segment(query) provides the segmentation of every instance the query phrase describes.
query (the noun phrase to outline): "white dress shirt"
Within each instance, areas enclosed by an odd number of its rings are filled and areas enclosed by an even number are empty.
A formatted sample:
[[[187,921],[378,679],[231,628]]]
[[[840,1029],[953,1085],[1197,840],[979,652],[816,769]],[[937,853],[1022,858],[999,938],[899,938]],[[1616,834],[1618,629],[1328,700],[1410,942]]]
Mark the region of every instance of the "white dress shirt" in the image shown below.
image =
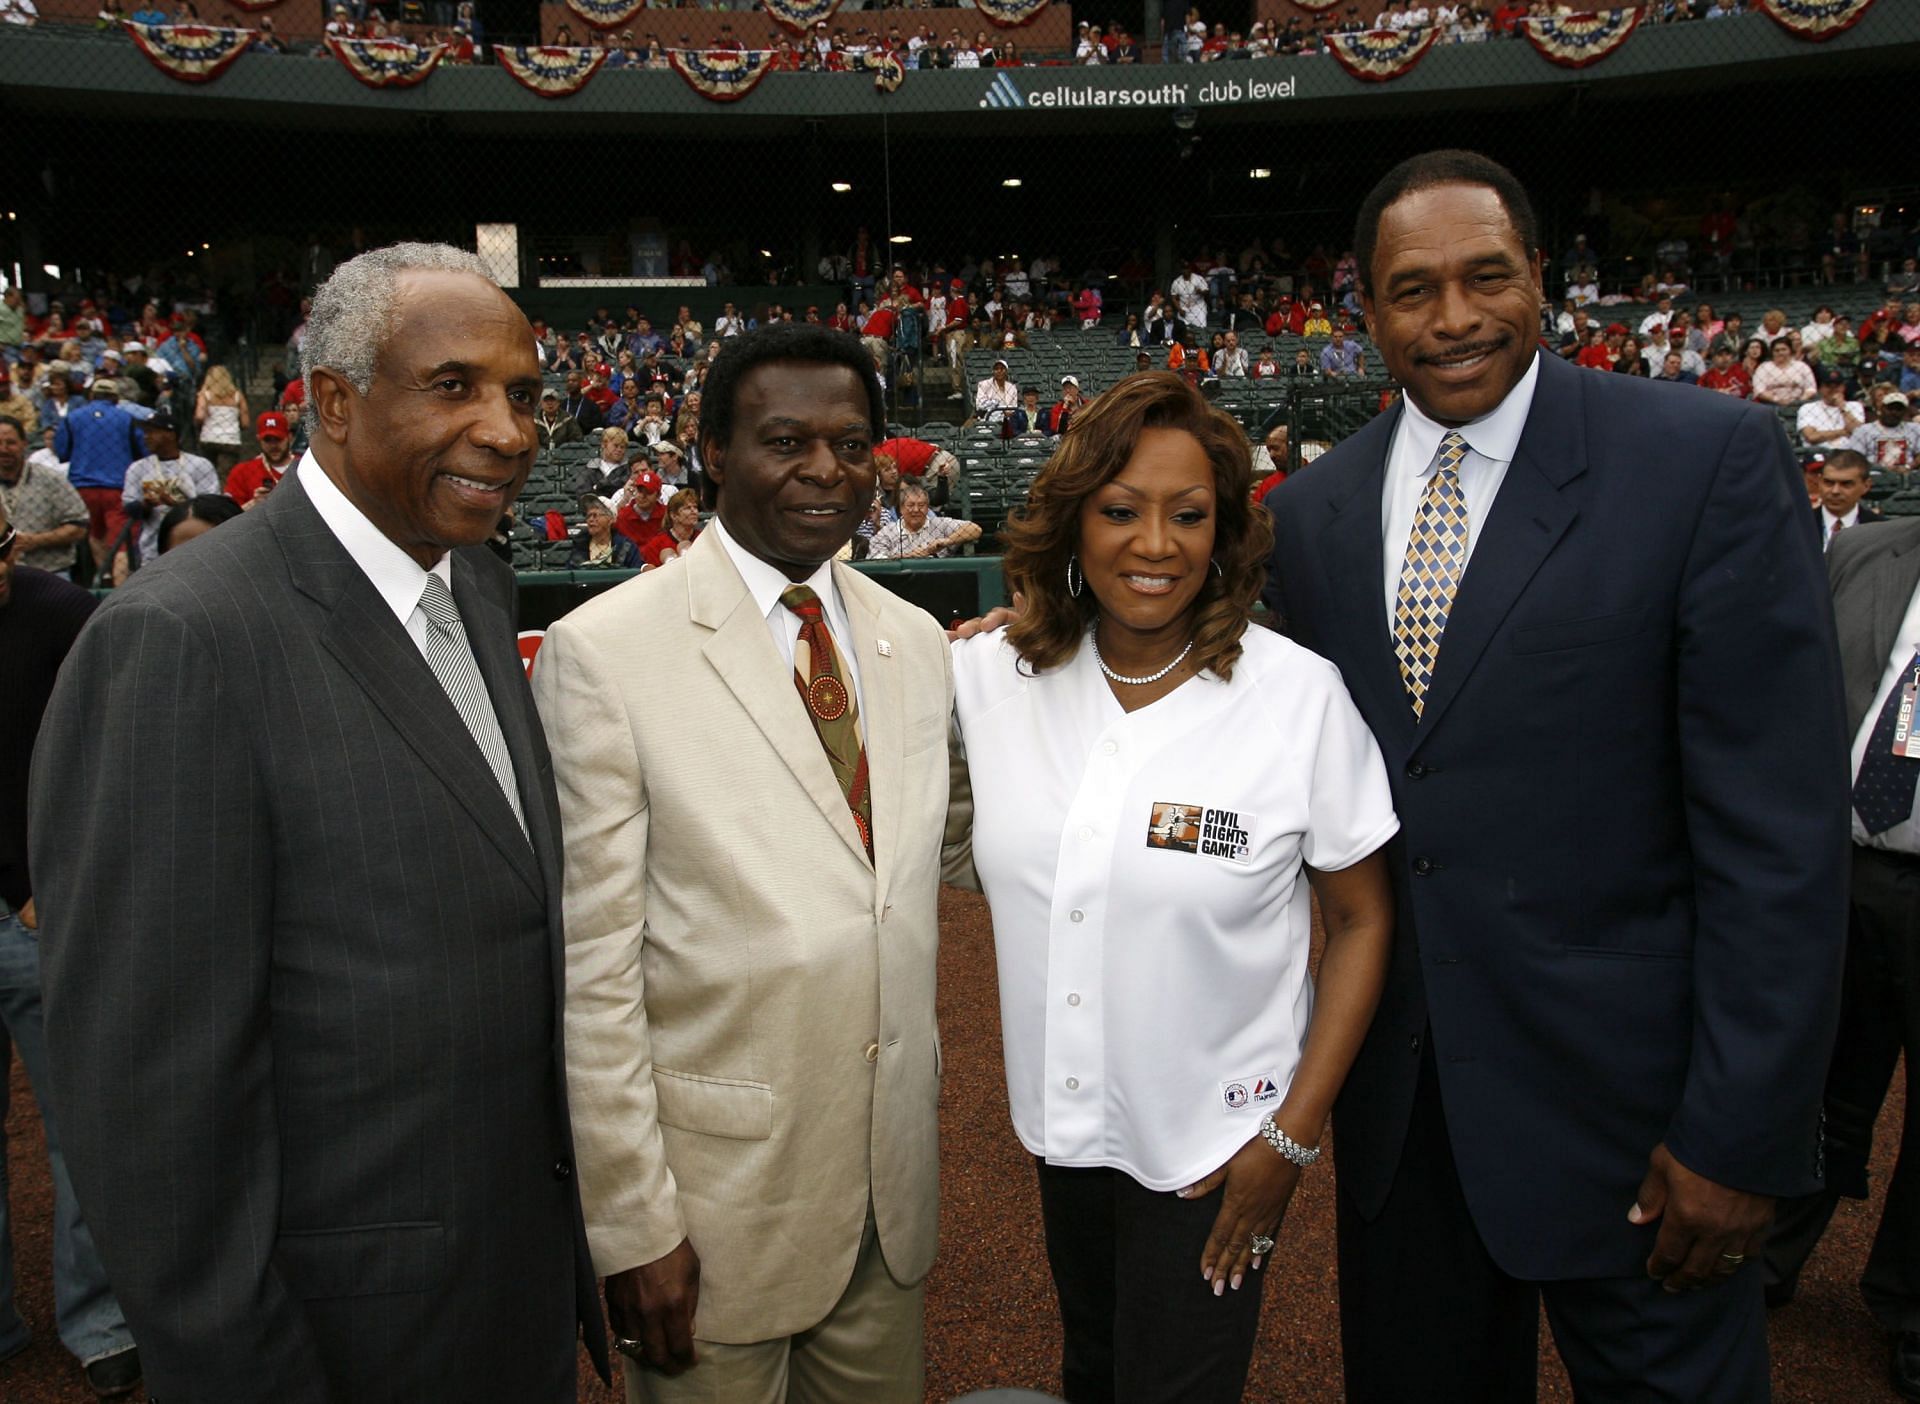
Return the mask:
[[[1906,666],[1920,647],[1920,589],[1916,589],[1910,600],[1888,656],[1873,700],[1852,742],[1850,774],[1857,779],[1872,731],[1888,698],[1903,679]],[[1914,821],[1920,814],[1920,804],[1916,804],[1915,815],[1876,835],[1868,835],[1858,814],[1849,811],[1853,842],[1863,846],[1911,855],[1920,855],[1920,825]]]
[[[954,644],[956,706],[974,798],[973,859],[992,911],[1011,1114],[1023,1146],[1055,1165],[1114,1168],[1161,1192],[1196,1182],[1249,1142],[1292,1084],[1312,1015],[1313,989],[1308,967],[1312,903],[1302,864],[1338,871],[1371,854],[1398,829],[1381,753],[1331,664],[1273,632],[1249,627],[1230,682],[1205,672],[1133,713],[1121,708],[1084,644],[1064,666],[1029,676],[1000,631]]]
[[[734,564],[767,623],[774,645],[791,673],[802,621],[779,601],[781,593],[796,583],[807,585],[822,602],[825,621],[841,663],[854,688],[862,735],[866,708],[850,630],[850,622],[832,574],[831,562],[824,563],[806,580],[798,583],[739,544],[728,532],[717,514],[706,529],[714,533]]]
[[[1836,522],[1838,529],[1853,528],[1858,523],[1859,509],[1857,505],[1843,516],[1836,518],[1824,505],[1819,509],[1823,551],[1830,546],[1836,532]]]
[[[1387,618],[1390,626],[1395,612],[1399,582],[1418,507],[1437,464],[1437,454],[1448,429],[1422,412],[1408,395],[1389,451],[1382,500],[1384,579]],[[1538,353],[1515,388],[1488,414],[1458,428],[1469,446],[1458,473],[1469,523],[1467,553],[1469,560],[1517,448],[1529,412],[1539,372]]]
[[[419,606],[429,572],[390,539],[348,499],[308,451],[297,469],[300,483],[319,515],[375,588],[425,658],[429,621]],[[438,575],[451,592],[450,554],[443,554],[430,573]]]

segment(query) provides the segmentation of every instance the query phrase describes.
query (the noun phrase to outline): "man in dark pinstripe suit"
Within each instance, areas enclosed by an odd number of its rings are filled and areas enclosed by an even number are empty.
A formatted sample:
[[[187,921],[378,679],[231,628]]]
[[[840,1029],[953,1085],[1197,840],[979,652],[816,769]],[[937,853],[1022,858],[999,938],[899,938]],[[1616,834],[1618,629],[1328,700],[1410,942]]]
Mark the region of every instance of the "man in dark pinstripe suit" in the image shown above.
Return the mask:
[[[162,1404],[480,1400],[572,1404],[579,1327],[604,1372],[603,1334],[574,1181],[559,1010],[561,848],[551,766],[514,644],[512,575],[480,546],[525,480],[534,452],[538,368],[529,325],[468,254],[405,244],[344,263],[317,294],[304,349],[314,448],[261,509],[149,567],[99,609],[61,676],[36,757],[32,826],[49,1038],[73,1179],[142,1350],[150,1392]]]

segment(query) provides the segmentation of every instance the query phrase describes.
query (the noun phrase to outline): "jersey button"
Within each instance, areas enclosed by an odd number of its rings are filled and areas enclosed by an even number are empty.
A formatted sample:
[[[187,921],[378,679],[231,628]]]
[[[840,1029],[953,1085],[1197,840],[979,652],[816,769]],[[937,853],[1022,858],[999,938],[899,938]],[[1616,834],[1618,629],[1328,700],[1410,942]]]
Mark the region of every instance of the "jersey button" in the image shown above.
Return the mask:
[[[1081,998],[1077,993],[1072,993],[1067,996],[1067,1005],[1074,1007],[1080,1006]]]
[[[1084,918],[1084,912],[1079,909],[1074,909],[1069,913],[1070,921],[1077,924],[1083,922]]]
[[[1068,1077],[1064,1083],[1068,1091],[1077,1091],[1080,1085],[1079,1080],[1074,1077]]]

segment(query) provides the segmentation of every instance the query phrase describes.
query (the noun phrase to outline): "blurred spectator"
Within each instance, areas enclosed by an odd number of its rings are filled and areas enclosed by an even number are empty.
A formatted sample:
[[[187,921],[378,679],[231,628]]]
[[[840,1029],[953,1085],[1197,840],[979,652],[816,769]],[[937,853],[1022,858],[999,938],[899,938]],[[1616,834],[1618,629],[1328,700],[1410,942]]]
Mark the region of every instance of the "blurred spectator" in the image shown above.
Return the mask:
[[[216,493],[197,496],[168,508],[158,523],[156,534],[156,552],[163,555],[207,533],[220,524],[236,519],[243,511],[226,493]]]
[[[565,416],[573,420],[585,434],[602,427],[604,420],[599,405],[585,393],[583,373],[578,370],[567,372],[565,382],[565,393],[561,398],[560,407]]]
[[[637,464],[627,486],[616,499],[615,528],[638,548],[642,548],[656,535],[665,529],[667,506],[663,498],[663,490],[668,491],[659,476],[642,463]]]
[[[237,464],[226,476],[226,492],[243,511],[262,504],[294,462],[290,423],[287,415],[279,411],[268,411],[257,417],[255,433],[261,449],[261,454]]]
[[[978,382],[974,395],[975,412],[983,417],[991,417],[993,422],[997,422],[996,411],[1001,418],[1005,412],[1018,408],[1020,396],[1019,387],[1010,379],[1008,362],[1002,358],[995,358],[990,375]]]
[[[1247,350],[1240,345],[1238,335],[1235,331],[1230,330],[1225,333],[1223,350],[1216,361],[1216,370],[1221,377],[1244,378],[1248,376],[1250,364]]]
[[[1325,375],[1336,377],[1351,377],[1360,374],[1362,362],[1358,346],[1347,340],[1344,329],[1337,327],[1331,329],[1329,344],[1321,349],[1318,366]]]
[[[1829,456],[1822,466],[1820,474],[1821,494],[1820,521],[1823,549],[1828,548],[1840,530],[1885,520],[1880,513],[1861,504],[1870,484],[1869,464],[1858,452],[1843,449]]]
[[[123,495],[128,467],[147,452],[133,416],[119,404],[119,382],[104,376],[95,379],[87,405],[74,407],[60,422],[54,446],[59,460],[69,464],[69,479],[89,508],[89,539],[96,571],[105,563],[108,546],[119,538],[127,522]]]
[[[554,386],[546,386],[543,391],[536,419],[536,428],[540,445],[544,449],[555,445],[579,441],[583,435],[579,423],[562,410],[560,393]]]
[[[1848,441],[1848,447],[1861,454],[1874,470],[1904,474],[1911,471],[1920,459],[1920,426],[1908,420],[1908,400],[1905,394],[1893,389],[1881,397],[1877,418],[1856,431]]]
[[[196,399],[193,419],[199,430],[199,444],[210,456],[214,467],[223,475],[239,461],[242,444],[242,427],[248,414],[246,400],[223,365],[215,365],[208,369]]]
[[[629,457],[629,438],[622,429],[609,428],[602,431],[599,440],[599,458],[584,465],[581,481],[573,486],[583,494],[609,495],[619,493],[628,486],[630,476]]]
[[[39,414],[33,399],[15,386],[4,364],[0,362],[0,416],[16,421],[22,427],[22,432],[30,438],[39,427]]]
[[[122,348],[123,358],[122,377],[132,385],[134,399],[143,406],[157,408],[162,402],[160,377],[150,366],[148,349],[143,340],[130,340]]]
[[[1817,447],[1840,441],[1847,441],[1864,424],[1865,418],[1861,405],[1846,398],[1846,376],[1837,370],[1825,370],[1819,376],[1818,399],[1801,406],[1796,419],[1796,428],[1802,442],[1810,447]]]
[[[700,534],[700,505],[695,493],[676,493],[667,508],[666,529],[653,537],[641,551],[642,558],[647,566],[656,568],[680,557]]]
[[[1735,363],[1733,347],[1723,339],[1714,343],[1708,370],[1699,378],[1699,384],[1704,388],[1742,399],[1748,398],[1751,390],[1751,378],[1743,367]]]
[[[68,579],[74,562],[76,544],[86,535],[88,510],[78,493],[57,469],[31,462],[27,454],[29,438],[19,421],[0,415],[0,505],[17,534],[15,562]]]
[[[1083,403],[1080,382],[1076,376],[1069,374],[1062,377],[1059,400],[1041,414],[1038,427],[1041,431],[1054,436],[1064,433]]]
[[[1811,368],[1796,356],[1791,342],[1784,334],[1771,343],[1769,358],[1752,373],[1752,398],[1756,401],[1778,406],[1797,406],[1815,398],[1818,392]]]
[[[581,505],[585,516],[585,524],[573,533],[567,562],[568,568],[640,569],[642,565],[638,549],[630,539],[614,530],[616,510],[612,502],[604,496],[591,495],[582,499]]]
[[[960,546],[979,539],[982,531],[978,523],[940,516],[932,512],[926,488],[916,481],[902,483],[898,490],[898,519],[874,531],[868,550],[868,559],[907,559],[952,555]]]
[[[213,463],[198,455],[181,452],[178,428],[170,413],[157,411],[141,428],[149,454],[131,463],[124,473],[122,493],[126,517],[142,521],[138,542],[138,561],[151,561],[158,553],[158,535],[162,517],[170,508],[196,497],[222,494],[222,480]]]
[[[0,349],[17,347],[25,340],[26,322],[23,296],[18,287],[8,286],[0,296]]]

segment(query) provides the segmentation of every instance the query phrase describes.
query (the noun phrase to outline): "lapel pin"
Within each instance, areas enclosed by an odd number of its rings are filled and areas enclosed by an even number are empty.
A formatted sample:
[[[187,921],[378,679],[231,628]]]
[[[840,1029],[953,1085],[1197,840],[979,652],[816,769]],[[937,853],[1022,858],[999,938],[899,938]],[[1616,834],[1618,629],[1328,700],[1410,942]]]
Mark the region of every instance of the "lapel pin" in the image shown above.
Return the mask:
[[[891,657],[893,649],[890,641],[883,639],[877,639],[876,644],[877,650],[881,657]]]

